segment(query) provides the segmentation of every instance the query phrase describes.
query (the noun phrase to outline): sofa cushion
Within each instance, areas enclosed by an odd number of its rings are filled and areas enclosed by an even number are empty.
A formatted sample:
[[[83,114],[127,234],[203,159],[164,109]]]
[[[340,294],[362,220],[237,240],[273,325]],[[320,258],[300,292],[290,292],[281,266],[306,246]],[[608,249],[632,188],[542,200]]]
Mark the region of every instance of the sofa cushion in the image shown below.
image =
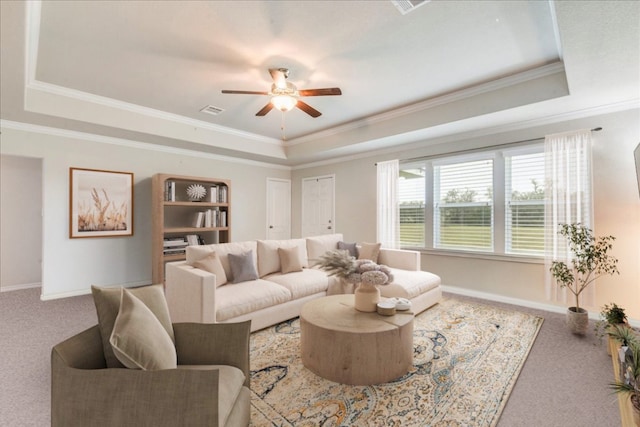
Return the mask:
[[[361,243],[358,252],[358,259],[365,259],[370,260],[377,263],[379,253],[381,247],[381,243]]]
[[[239,254],[232,253],[228,254],[229,263],[233,279],[232,280],[233,283],[238,283],[258,279],[258,275],[255,264],[254,259],[253,251],[252,250]]]
[[[219,257],[216,252],[211,252],[203,258],[197,261],[192,266],[212,273],[216,276],[216,287],[221,286],[227,283],[227,277]]]
[[[257,250],[258,268],[259,276],[262,277],[275,272],[281,271],[281,262],[278,250],[280,248],[289,248],[296,247],[299,252],[299,257],[302,261],[302,267],[308,267],[307,258],[306,242],[305,239],[288,239],[286,240],[257,240]]]
[[[441,278],[435,274],[423,271],[410,271],[393,268],[390,268],[395,280],[390,284],[379,287],[381,296],[386,297],[398,297],[410,299],[415,297],[439,286],[441,282]]]
[[[354,243],[349,243],[341,241],[339,242],[338,243],[338,249],[341,250],[347,250],[352,257],[357,258],[358,256],[358,250],[357,245],[354,241]]]
[[[109,342],[115,321],[119,311],[121,296],[121,287],[104,288],[93,285],[91,289],[96,309],[106,363],[108,368],[121,368],[125,366],[117,359]],[[169,335],[172,341],[174,341],[174,335],[168,308],[163,289],[161,284],[133,288],[127,289],[138,298],[153,312]]]
[[[323,235],[308,237],[306,239],[307,254],[309,261],[309,266],[313,266],[319,263],[319,258],[328,251],[337,249],[338,242],[343,240],[343,236],[340,232],[335,234]]]
[[[251,241],[237,242],[206,245],[191,246],[187,246],[186,251],[186,264],[193,266],[196,261],[203,258],[212,252],[216,252],[224,269],[228,281],[234,280],[233,278],[228,258],[228,254],[231,253],[239,254],[250,250],[254,250],[254,257],[257,257],[256,249],[257,245],[255,240]],[[257,265],[257,258],[254,258],[255,265]]]
[[[303,267],[303,261],[302,261],[298,247],[293,247],[289,248],[278,248],[278,253],[280,260],[281,267],[281,271],[283,274],[302,271]]]
[[[113,331],[110,337],[110,343],[117,359],[126,367],[132,369],[152,370],[175,369],[177,362],[176,350],[171,338],[158,319],[148,307],[139,299],[126,289],[122,289],[121,301],[119,311],[114,323]]]
[[[284,287],[272,282],[260,279],[224,286],[216,289],[216,321],[220,322],[232,318],[268,307],[283,303],[291,300],[291,292]]]
[[[321,292],[327,292],[329,285],[329,278],[325,272],[315,269],[303,269],[302,271],[285,274],[281,273],[275,273],[264,278],[264,279],[278,284],[289,290],[293,299],[298,299],[303,297]]]
[[[177,369],[198,370],[218,370],[218,412],[219,426],[225,426],[234,405],[242,389],[245,378],[244,373],[239,369],[235,367],[226,365],[178,365]]]

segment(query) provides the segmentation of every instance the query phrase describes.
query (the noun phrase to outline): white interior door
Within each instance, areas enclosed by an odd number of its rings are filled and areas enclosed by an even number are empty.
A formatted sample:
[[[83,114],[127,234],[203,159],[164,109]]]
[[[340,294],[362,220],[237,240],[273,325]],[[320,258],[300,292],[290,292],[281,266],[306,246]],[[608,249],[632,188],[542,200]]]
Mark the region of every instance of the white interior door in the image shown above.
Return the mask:
[[[335,215],[334,208],[335,176],[321,176],[323,177],[304,178],[302,184],[302,236],[309,236],[325,234],[331,234],[335,232]]]
[[[291,184],[290,180],[267,178],[267,231],[266,233],[267,239],[274,239],[279,240],[291,238]]]

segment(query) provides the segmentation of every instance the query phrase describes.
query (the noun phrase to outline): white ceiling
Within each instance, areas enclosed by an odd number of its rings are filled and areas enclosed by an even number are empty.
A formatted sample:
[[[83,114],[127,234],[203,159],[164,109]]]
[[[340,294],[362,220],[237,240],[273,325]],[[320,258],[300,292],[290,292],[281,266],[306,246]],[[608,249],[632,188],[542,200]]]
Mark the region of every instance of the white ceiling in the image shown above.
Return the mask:
[[[104,1],[2,2],[1,119],[24,122],[291,165],[467,132],[597,113],[610,109],[638,107],[640,96],[640,1],[454,1],[434,0],[403,16],[390,1]],[[341,87],[343,96],[307,97],[303,100],[323,113],[315,119],[296,109],[284,114],[274,109],[264,117],[254,116],[269,100],[267,96],[221,94],[222,89],[269,91],[271,81],[267,68],[289,67],[289,80],[300,88]],[[198,111],[209,104],[225,110],[215,117]]]

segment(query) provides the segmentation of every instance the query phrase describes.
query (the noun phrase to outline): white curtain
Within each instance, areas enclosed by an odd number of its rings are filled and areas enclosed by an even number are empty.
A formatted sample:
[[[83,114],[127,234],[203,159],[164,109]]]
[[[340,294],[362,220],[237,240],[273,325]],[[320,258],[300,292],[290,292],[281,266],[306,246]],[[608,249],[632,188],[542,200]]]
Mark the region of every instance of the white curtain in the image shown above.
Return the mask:
[[[549,269],[553,260],[561,260],[569,264],[571,255],[565,237],[558,235],[559,224],[568,223],[581,223],[589,228],[593,228],[591,161],[591,131],[586,129],[577,131],[545,136],[545,189],[546,193],[545,218],[545,254],[546,288],[547,298],[552,301],[564,303],[573,306],[574,298],[572,294],[565,289],[556,285]],[[595,302],[595,286],[589,286],[580,295],[581,306],[593,306]]]
[[[399,159],[377,163],[377,241],[385,248],[400,248],[399,227],[399,212],[398,189],[399,165]]]

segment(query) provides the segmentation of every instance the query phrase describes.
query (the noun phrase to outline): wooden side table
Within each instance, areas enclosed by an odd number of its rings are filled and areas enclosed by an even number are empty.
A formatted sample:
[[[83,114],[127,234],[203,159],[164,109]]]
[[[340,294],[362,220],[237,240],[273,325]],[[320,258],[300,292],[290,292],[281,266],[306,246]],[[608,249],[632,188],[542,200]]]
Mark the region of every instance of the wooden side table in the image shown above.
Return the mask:
[[[300,317],[301,339],[301,354],[303,365],[317,375],[338,383],[357,385],[368,385],[389,382],[406,374],[413,362],[413,313],[399,312],[393,316],[383,316],[376,313],[366,313],[357,311],[354,307],[354,295],[334,295],[313,300],[303,306]]]

